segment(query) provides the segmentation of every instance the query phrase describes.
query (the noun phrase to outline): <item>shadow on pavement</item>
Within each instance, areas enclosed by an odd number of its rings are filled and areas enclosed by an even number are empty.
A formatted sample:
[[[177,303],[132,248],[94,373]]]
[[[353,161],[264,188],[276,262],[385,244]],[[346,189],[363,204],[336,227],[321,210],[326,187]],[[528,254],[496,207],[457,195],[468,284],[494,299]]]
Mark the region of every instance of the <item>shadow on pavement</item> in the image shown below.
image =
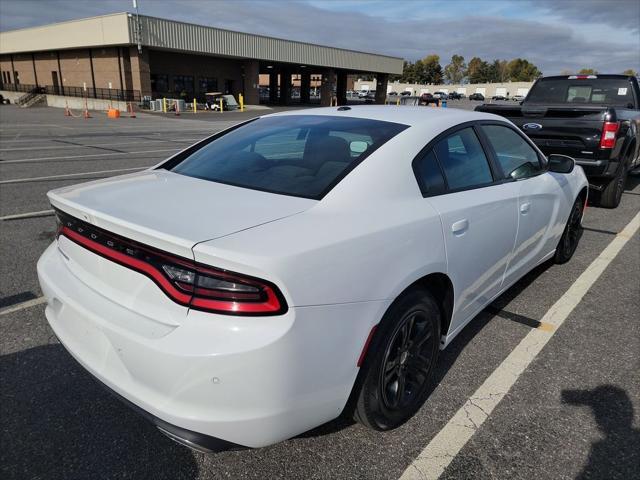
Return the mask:
[[[616,386],[610,385],[601,385],[592,390],[562,390],[562,403],[575,406],[586,406],[590,407],[603,438],[593,443],[587,462],[582,471],[577,478],[581,480],[610,479],[625,479],[638,478],[640,471],[640,430],[633,427],[634,412],[632,403],[626,391]]]
[[[0,478],[5,480],[34,478],[61,479],[144,478],[191,479],[197,477],[197,468],[194,456],[189,450],[172,442],[150,424],[116,400],[75,363],[60,344],[37,347],[11,354],[0,356]]]

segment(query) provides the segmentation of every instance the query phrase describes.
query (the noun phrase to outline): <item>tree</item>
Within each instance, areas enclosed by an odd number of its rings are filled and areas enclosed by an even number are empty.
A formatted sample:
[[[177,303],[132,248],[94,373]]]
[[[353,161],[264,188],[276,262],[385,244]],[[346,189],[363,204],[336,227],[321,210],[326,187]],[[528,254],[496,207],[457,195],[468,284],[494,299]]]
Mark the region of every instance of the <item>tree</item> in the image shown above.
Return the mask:
[[[632,69],[628,69],[623,72],[624,75],[634,76],[638,76],[638,72],[637,72]]]
[[[578,70],[578,74],[583,75],[593,75],[598,73],[597,70],[596,70],[592,68],[582,68],[579,72]]]
[[[466,73],[466,66],[463,56],[454,54],[451,59],[451,63],[447,65],[444,69],[444,77],[451,83],[460,84]]]
[[[529,62],[525,59],[518,58],[513,60],[508,63],[509,79],[513,81],[533,81],[542,75],[542,74],[535,65]]]
[[[509,69],[507,60],[503,60],[495,59],[489,70],[493,78],[491,81],[499,82],[501,83],[506,82],[509,78]]]
[[[423,70],[423,75],[424,83],[429,84],[438,84],[442,83],[443,74],[442,73],[442,68],[439,62],[440,58],[437,54],[432,54],[427,56],[421,61]]]
[[[470,83],[485,83],[487,78],[488,63],[484,61],[477,57],[473,57],[470,61],[468,65],[467,72],[467,76]]]

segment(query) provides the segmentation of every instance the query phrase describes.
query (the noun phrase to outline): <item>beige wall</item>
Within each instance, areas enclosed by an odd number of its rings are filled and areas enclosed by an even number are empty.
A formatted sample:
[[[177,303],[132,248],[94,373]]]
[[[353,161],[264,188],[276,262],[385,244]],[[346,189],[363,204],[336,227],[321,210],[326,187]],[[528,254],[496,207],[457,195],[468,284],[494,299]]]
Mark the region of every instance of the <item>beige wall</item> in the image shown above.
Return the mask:
[[[448,93],[455,91],[464,94],[468,96],[473,93],[481,93],[486,97],[490,97],[499,94],[513,96],[519,94],[525,95],[532,86],[534,82],[515,82],[493,83],[473,84],[427,85],[390,82],[387,87],[387,91],[394,91],[398,93],[405,91],[409,91],[414,95],[420,95],[423,93],[433,93],[439,91],[445,91]],[[354,85],[355,90],[370,89],[375,91],[376,85],[376,80],[368,81],[358,80]]]

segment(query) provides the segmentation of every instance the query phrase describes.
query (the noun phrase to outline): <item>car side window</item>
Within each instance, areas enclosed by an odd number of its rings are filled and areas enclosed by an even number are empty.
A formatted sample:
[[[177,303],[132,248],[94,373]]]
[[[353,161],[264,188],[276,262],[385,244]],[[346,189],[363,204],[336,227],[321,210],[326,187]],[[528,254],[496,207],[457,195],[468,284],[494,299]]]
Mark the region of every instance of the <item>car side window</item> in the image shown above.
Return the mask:
[[[526,178],[539,174],[542,168],[537,152],[520,135],[510,128],[504,126],[494,125],[483,125],[482,128],[495,152],[498,161],[504,173],[507,178],[517,179]]]
[[[415,165],[416,167],[416,174],[418,178],[423,195],[429,195],[429,196],[441,194],[445,192],[446,188],[444,177],[438,164],[433,151],[430,152],[418,160]]]
[[[444,172],[448,186],[452,190],[484,185],[494,182],[489,164],[480,142],[473,129],[469,127],[458,131],[438,142],[434,148],[435,154]]]

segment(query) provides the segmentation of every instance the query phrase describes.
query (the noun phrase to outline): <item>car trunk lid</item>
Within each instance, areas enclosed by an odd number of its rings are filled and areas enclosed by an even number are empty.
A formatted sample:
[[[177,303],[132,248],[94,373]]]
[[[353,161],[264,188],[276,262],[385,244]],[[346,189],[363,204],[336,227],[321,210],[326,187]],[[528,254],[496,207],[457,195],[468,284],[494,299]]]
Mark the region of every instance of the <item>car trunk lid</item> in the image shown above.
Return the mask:
[[[197,243],[218,238],[301,212],[318,203],[313,200],[274,194],[230,186],[160,170],[149,170],[143,172],[101,180],[55,190],[48,194],[52,206],[62,212],[59,217],[72,216],[75,233],[81,232],[88,242],[71,232],[60,236],[58,246],[68,268],[82,282],[108,299],[156,321],[173,325],[179,318],[187,315],[189,304],[188,298],[181,304],[167,294],[155,277],[118,260],[107,251],[100,253],[112,234],[123,240],[125,247],[115,245],[114,249],[125,255],[128,241],[172,254],[189,262],[194,260],[192,249]],[[92,233],[96,243],[102,242],[102,247],[91,248]]]

